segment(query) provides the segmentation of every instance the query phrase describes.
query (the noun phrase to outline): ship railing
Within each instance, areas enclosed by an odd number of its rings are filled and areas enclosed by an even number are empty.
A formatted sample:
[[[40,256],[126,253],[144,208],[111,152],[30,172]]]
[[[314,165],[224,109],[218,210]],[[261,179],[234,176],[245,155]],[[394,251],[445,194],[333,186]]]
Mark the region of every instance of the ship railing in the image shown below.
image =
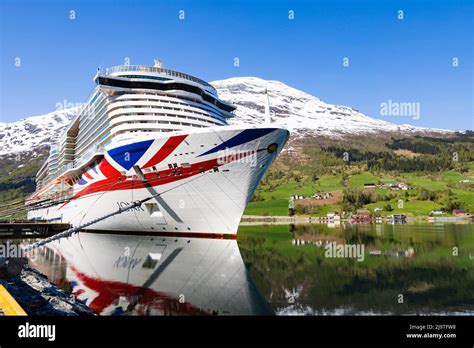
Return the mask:
[[[176,71],[158,67],[154,67],[139,65],[124,65],[120,66],[117,66],[106,69],[106,74],[109,74],[117,72],[131,72],[129,71],[157,73],[164,74],[170,76],[181,78],[195,82],[203,85],[210,88],[215,94],[216,92],[214,87],[205,81],[190,75]]]

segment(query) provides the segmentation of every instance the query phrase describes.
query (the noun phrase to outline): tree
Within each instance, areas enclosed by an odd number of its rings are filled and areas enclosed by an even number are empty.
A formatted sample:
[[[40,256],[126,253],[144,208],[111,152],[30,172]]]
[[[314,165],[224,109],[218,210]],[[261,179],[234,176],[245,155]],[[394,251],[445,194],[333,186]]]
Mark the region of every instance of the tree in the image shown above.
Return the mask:
[[[426,200],[435,201],[437,197],[437,196],[436,192],[427,190],[427,189],[422,188],[419,192],[419,199],[423,201],[428,201]]]
[[[297,204],[295,207],[295,213],[299,215],[305,214],[305,207],[303,205]]]
[[[449,212],[450,211],[457,209],[461,209],[461,205],[460,202],[449,199],[448,200],[445,206],[445,210]]]
[[[263,201],[265,200],[261,194],[259,193],[261,192],[256,191],[253,195],[251,199],[251,202],[256,202]]]
[[[358,209],[362,207],[367,204],[372,203],[375,201],[373,194],[369,192],[365,192],[359,189],[355,188],[345,189],[343,192],[343,208],[353,208],[348,210]]]
[[[466,166],[461,166],[463,167],[459,168],[459,172],[461,173],[465,173],[469,171],[469,168]]]

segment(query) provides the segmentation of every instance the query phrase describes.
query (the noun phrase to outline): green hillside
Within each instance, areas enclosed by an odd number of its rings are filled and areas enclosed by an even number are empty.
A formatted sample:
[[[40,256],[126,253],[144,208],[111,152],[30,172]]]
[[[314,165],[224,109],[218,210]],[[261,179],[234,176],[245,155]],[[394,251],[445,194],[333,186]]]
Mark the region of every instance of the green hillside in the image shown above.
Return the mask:
[[[282,153],[264,178],[245,211],[245,215],[288,215],[288,207],[290,195],[312,196],[317,192],[328,192],[343,191],[340,201],[326,204],[319,202],[315,206],[299,205],[296,199],[296,214],[302,215],[325,216],[328,211],[354,211],[361,208],[372,210],[376,208],[384,209],[379,215],[404,214],[416,216],[429,214],[433,210],[443,209],[450,212],[454,209],[462,208],[474,215],[474,133],[469,132],[440,138],[416,136],[403,138],[377,136],[368,142],[366,138],[352,137],[349,142],[310,138],[294,140],[291,144],[293,151]],[[408,190],[397,190],[380,185],[402,183],[408,186]],[[378,187],[365,188],[369,184],[374,184]]]
[[[0,211],[5,210],[7,205],[17,201],[21,201],[35,190],[36,185],[35,180],[36,173],[44,161],[44,154],[38,155],[40,156],[32,157],[23,155],[20,159],[16,157],[6,156],[0,157]],[[11,217],[23,217],[26,215],[24,214],[15,214]]]

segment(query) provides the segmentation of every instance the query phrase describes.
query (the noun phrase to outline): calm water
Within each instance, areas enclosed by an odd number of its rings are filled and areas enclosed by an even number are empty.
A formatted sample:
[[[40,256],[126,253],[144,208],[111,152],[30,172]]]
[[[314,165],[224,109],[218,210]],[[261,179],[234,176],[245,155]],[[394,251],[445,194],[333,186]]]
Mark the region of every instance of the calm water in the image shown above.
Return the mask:
[[[102,315],[158,315],[181,314],[201,315],[224,314],[334,315],[347,314],[453,314],[472,315],[474,311],[474,225],[441,224],[381,225],[338,226],[314,225],[286,225],[244,226],[240,228],[237,241],[187,238],[121,236],[109,234],[82,233],[40,250],[30,263],[62,288],[74,293],[91,308]],[[326,246],[330,244],[364,246],[363,260],[352,257],[327,257]]]

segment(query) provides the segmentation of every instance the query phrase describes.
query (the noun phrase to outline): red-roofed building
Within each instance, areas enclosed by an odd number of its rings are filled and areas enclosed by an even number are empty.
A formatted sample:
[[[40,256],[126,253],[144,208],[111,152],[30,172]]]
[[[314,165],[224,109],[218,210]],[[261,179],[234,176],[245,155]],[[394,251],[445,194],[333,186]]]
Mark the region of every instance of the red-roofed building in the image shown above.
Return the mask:
[[[456,216],[465,216],[469,214],[463,209],[454,209],[452,212],[453,215]]]

